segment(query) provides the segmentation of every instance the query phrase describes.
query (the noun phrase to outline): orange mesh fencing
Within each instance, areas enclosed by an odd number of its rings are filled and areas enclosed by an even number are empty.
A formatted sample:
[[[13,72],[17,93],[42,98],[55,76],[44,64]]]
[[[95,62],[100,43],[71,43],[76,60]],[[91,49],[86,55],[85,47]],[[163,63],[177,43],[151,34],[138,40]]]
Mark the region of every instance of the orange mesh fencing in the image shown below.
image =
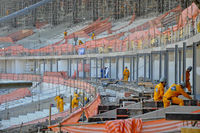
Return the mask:
[[[31,96],[31,93],[29,89],[27,88],[19,88],[21,89],[17,89],[7,94],[1,95],[0,96],[0,104],[11,101],[16,100],[23,98],[27,96]]]

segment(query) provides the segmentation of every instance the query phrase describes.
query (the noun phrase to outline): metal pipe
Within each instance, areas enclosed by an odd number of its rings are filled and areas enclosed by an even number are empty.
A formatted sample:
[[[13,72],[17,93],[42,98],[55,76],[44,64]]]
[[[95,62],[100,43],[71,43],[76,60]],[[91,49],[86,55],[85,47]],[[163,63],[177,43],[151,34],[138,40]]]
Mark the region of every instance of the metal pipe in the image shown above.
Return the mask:
[[[185,78],[186,74],[186,70],[185,72],[186,68],[186,42],[183,42],[183,80],[185,83],[185,79],[187,78]]]
[[[88,60],[90,60],[90,81],[92,76],[91,75],[92,75],[91,70],[92,72],[91,67],[91,58]]]
[[[194,99],[196,99],[196,94],[197,96],[196,92],[197,88],[196,87],[196,57],[197,59],[196,54],[196,49],[197,43],[193,43],[193,91]]]
[[[174,54],[175,58],[175,64],[174,62],[175,66],[175,74],[174,72],[175,76],[174,74],[175,78],[175,84],[177,84],[178,80],[178,76],[177,72],[178,72],[177,68],[178,60],[178,45],[175,45],[175,51],[174,52],[175,56]]]

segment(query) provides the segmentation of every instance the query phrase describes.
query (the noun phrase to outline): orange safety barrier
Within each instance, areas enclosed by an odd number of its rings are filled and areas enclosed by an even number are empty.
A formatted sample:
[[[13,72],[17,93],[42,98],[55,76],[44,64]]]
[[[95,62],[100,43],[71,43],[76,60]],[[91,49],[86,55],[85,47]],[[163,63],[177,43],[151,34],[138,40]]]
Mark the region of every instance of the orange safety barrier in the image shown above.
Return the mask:
[[[140,133],[142,129],[142,121],[143,120],[139,119],[129,118],[131,119],[120,120],[108,121],[105,123],[105,127],[107,131],[107,133]]]
[[[15,90],[7,94],[1,95],[0,96],[0,104],[11,101],[16,100],[23,98],[27,96],[31,96],[31,93],[29,89],[27,88],[22,88]]]
[[[101,103],[101,99],[99,94],[98,94],[95,100],[91,103],[85,107],[84,108],[85,112],[85,116],[88,118],[94,116],[98,114],[98,107]]]

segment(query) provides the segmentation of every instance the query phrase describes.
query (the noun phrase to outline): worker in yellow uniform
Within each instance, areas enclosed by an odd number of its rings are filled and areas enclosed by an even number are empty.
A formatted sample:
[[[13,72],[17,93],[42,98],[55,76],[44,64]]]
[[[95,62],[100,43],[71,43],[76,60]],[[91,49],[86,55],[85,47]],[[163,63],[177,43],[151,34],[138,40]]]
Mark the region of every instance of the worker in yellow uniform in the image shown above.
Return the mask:
[[[64,110],[64,102],[63,97],[60,97],[59,104],[59,112],[63,112]]]
[[[177,85],[178,84],[172,84],[165,94],[164,94],[163,98],[164,108],[168,107],[170,104],[170,99],[172,103],[177,104],[181,106],[185,105],[184,104],[184,101],[182,99],[178,98],[179,95],[183,95],[185,97],[189,99],[191,99],[193,98],[189,96],[183,89],[184,89],[186,85],[185,82],[183,82]]]
[[[93,32],[91,38],[93,40],[95,36],[95,34]]]
[[[60,105],[60,101],[61,97],[60,96],[56,96],[54,100],[55,100],[57,109],[59,110]]]
[[[83,43],[80,39],[79,41],[79,45],[82,45]]]
[[[77,95],[75,92],[74,97],[72,100],[72,108],[74,108],[78,107],[79,103],[79,101],[78,96],[79,98],[78,93]]]
[[[128,80],[130,73],[127,67],[126,66],[123,72],[124,81],[128,81]]]
[[[165,86],[167,81],[166,82],[166,78],[162,77],[160,80],[160,83],[155,86],[154,93],[154,101],[157,102],[162,100],[163,99],[164,91]]]
[[[191,90],[190,79],[190,73],[192,69],[192,66],[189,66],[186,71],[186,87],[191,94]]]

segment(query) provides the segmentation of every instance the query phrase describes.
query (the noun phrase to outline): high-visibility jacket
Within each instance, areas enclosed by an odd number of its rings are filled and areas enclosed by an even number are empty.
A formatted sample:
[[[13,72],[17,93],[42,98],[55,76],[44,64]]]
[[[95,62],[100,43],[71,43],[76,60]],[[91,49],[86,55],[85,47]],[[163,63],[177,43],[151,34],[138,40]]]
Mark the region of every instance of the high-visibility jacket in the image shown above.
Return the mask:
[[[79,101],[77,97],[74,97],[72,101],[72,108],[74,108],[78,107]]]
[[[184,91],[180,85],[172,84],[165,94],[164,95],[165,98],[170,99],[173,97],[178,97],[179,95],[183,95],[185,97],[189,99],[192,99],[192,97],[191,97]]]
[[[63,112],[64,110],[64,102],[62,98],[60,98],[59,103],[59,112]]]
[[[61,102],[59,102],[61,98],[59,97],[61,96],[56,96],[54,100],[55,100],[57,108],[58,110],[59,108],[59,103]]]
[[[162,100],[164,93],[164,87],[163,83],[160,83],[156,85],[154,91],[154,101],[158,101]]]
[[[124,69],[123,73],[124,79],[125,80],[127,81],[129,77],[130,73],[128,69]]]
[[[190,79],[190,72],[188,71],[186,71],[186,81],[189,81]]]

